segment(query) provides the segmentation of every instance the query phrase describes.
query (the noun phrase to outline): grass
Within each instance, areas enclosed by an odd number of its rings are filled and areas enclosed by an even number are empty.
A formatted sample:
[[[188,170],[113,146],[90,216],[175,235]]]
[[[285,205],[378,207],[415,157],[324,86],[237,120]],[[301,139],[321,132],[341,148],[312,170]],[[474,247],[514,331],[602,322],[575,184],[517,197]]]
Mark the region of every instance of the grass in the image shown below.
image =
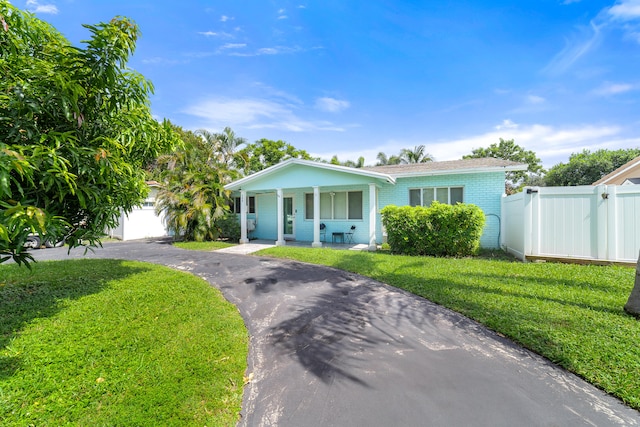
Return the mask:
[[[237,309],[225,300],[218,291],[200,278],[164,267],[138,262],[87,259],[33,264],[33,271],[11,265],[0,266],[0,419],[3,426],[117,425],[145,426],[168,425],[193,426],[235,425],[239,417],[248,344],[247,332]]]
[[[520,263],[503,259],[473,258],[459,259],[399,256],[390,254],[290,247],[275,247],[260,251],[259,254],[298,260],[311,263],[326,265],[367,276],[426,298],[472,318],[571,371],[620,399],[633,408],[640,409],[640,322],[622,310],[633,287],[635,270],[627,267],[574,265],[550,263]]]
[[[209,251],[235,246],[237,244],[230,243],[223,241],[218,241],[196,242],[191,241],[189,242],[175,242],[174,246],[184,249],[190,250]]]

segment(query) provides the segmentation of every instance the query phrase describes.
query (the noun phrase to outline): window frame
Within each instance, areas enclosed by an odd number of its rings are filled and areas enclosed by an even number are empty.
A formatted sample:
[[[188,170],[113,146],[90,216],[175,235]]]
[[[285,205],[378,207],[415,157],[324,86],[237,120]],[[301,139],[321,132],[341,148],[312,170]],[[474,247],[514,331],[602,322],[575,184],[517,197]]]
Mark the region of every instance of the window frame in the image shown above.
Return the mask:
[[[241,198],[238,196],[231,199],[229,206],[232,213],[237,214],[241,214],[241,207],[240,202]],[[255,214],[255,196],[247,196],[247,214]]]
[[[320,193],[320,203],[321,207],[320,212],[320,221],[362,221],[364,213],[364,191],[360,190],[328,191]],[[310,221],[314,219],[314,193],[304,193],[305,201],[305,210],[304,219]],[[331,208],[330,207],[331,217],[322,217],[323,205],[322,199],[326,199],[327,194],[330,198]],[[354,193],[359,193],[360,202],[358,212],[351,211],[356,208],[350,201],[350,194]],[[344,203],[339,203],[344,205],[344,212],[339,212],[338,215],[336,211],[337,207],[335,200],[339,193],[341,198],[343,194],[345,196]],[[333,197],[330,196],[333,192]]]
[[[464,203],[465,197],[465,191],[464,186],[430,186],[428,187],[415,187],[409,188],[409,206],[418,206],[429,207],[434,201],[438,201],[446,204],[453,205],[456,203]],[[461,192],[461,200],[454,203],[452,203],[452,190],[458,190],[458,188]],[[445,188],[447,191],[447,202],[443,202],[438,199],[438,190],[444,190]],[[424,195],[426,190],[432,190],[432,196],[428,205],[425,205],[425,199]],[[412,199],[415,199],[415,192],[412,198],[412,191],[418,191],[420,201],[420,205],[412,204]]]

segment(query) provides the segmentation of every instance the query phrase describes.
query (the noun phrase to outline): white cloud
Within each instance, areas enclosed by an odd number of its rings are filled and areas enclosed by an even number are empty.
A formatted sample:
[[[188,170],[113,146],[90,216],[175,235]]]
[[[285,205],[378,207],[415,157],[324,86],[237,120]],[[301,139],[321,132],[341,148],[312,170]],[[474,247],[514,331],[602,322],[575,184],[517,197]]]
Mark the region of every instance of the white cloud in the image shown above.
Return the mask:
[[[335,98],[326,97],[322,97],[317,99],[315,105],[317,109],[328,112],[339,112],[344,110],[350,107],[350,103],[348,101],[335,99]]]
[[[594,150],[605,148],[615,149],[636,147],[640,145],[640,138],[621,138],[622,129],[618,126],[576,125],[560,127],[538,124],[523,125],[514,123],[510,120],[504,120],[501,124],[486,132],[455,139],[432,141],[427,139],[397,140],[389,140],[384,144],[369,148],[310,154],[326,159],[336,154],[340,160],[355,160],[361,156],[365,156],[365,164],[373,165],[377,162],[376,157],[379,152],[383,152],[388,155],[398,154],[401,149],[413,147],[419,145],[425,145],[426,151],[433,155],[437,161],[457,160],[470,153],[477,148],[485,148],[494,143],[498,143],[500,138],[507,140],[514,139],[516,144],[528,150],[534,151],[541,160],[544,167],[548,168],[560,162],[567,162],[572,153],[580,152],[585,149]]]
[[[26,5],[28,10],[36,13],[51,14],[58,14],[58,8],[53,4],[41,4],[36,0],[27,0]]]
[[[244,43],[228,43],[220,47],[220,49],[236,49],[245,48],[247,45]]]
[[[344,128],[327,121],[309,120],[301,118],[296,111],[297,107],[286,103],[257,98],[233,99],[217,98],[219,99],[209,99],[192,105],[183,112],[203,119],[207,124],[203,127],[221,128],[225,126],[230,126],[235,128],[258,129],[275,129],[283,131],[299,132],[312,131],[344,131]]]
[[[234,20],[235,18],[224,15],[223,14],[220,18],[220,22],[226,22],[230,20]]]
[[[204,31],[206,32],[199,32],[197,33],[206,37],[214,37],[229,38],[233,38],[233,35],[225,32],[224,32]]]
[[[275,46],[273,47],[268,47],[260,48],[254,51],[250,52],[230,52],[229,55],[232,56],[239,56],[246,57],[268,55],[291,54],[303,51],[303,49],[299,47]]]
[[[625,21],[632,20],[640,18],[640,0],[622,0],[615,4],[615,5],[608,9],[608,14],[615,19]]]
[[[595,21],[591,21],[590,26],[581,30],[581,34],[574,36],[574,39],[566,41],[565,46],[550,62],[547,66],[543,68],[543,72],[551,74],[561,74],[568,70],[577,61],[592,50],[599,44],[601,37],[601,27]]]
[[[594,94],[602,96],[608,96],[615,95],[631,91],[638,88],[636,86],[631,84],[625,83],[613,83],[607,82],[597,89],[593,91]]]
[[[526,102],[529,104],[536,105],[544,103],[546,100],[545,98],[535,95],[528,95],[526,98]]]

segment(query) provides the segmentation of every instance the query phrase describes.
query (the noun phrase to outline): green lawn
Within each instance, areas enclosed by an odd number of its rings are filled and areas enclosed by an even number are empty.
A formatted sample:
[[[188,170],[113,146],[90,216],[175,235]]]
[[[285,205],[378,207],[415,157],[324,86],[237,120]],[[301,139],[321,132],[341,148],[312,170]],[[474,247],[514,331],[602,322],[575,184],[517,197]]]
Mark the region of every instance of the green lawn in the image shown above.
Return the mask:
[[[235,425],[239,418],[248,345],[247,331],[236,308],[226,301],[218,291],[200,278],[164,267],[138,262],[88,259],[56,262],[40,262],[33,265],[33,271],[11,265],[0,265],[0,418],[2,426],[116,425],[121,426],[156,426],[160,425],[201,426]]]
[[[215,250],[229,247],[238,245],[236,244],[222,241],[218,241],[196,242],[190,241],[188,242],[175,242],[174,246],[184,249],[190,250],[211,251]]]
[[[292,259],[331,266],[370,277],[416,294],[461,313],[480,322],[575,373],[622,400],[633,408],[640,409],[640,322],[622,310],[633,287],[635,270],[627,267],[612,267],[573,265],[552,263],[522,263],[505,260],[413,257],[376,253],[290,247],[276,247],[260,251],[258,254]]]

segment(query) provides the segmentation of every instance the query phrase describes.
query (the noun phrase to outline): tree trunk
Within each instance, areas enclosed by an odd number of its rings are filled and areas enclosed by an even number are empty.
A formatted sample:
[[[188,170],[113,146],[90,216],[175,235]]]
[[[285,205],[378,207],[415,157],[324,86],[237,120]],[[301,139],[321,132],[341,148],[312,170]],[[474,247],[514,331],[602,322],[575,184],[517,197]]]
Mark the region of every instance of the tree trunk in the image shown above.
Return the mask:
[[[628,313],[640,318],[640,252],[637,264],[634,287],[624,308]]]

